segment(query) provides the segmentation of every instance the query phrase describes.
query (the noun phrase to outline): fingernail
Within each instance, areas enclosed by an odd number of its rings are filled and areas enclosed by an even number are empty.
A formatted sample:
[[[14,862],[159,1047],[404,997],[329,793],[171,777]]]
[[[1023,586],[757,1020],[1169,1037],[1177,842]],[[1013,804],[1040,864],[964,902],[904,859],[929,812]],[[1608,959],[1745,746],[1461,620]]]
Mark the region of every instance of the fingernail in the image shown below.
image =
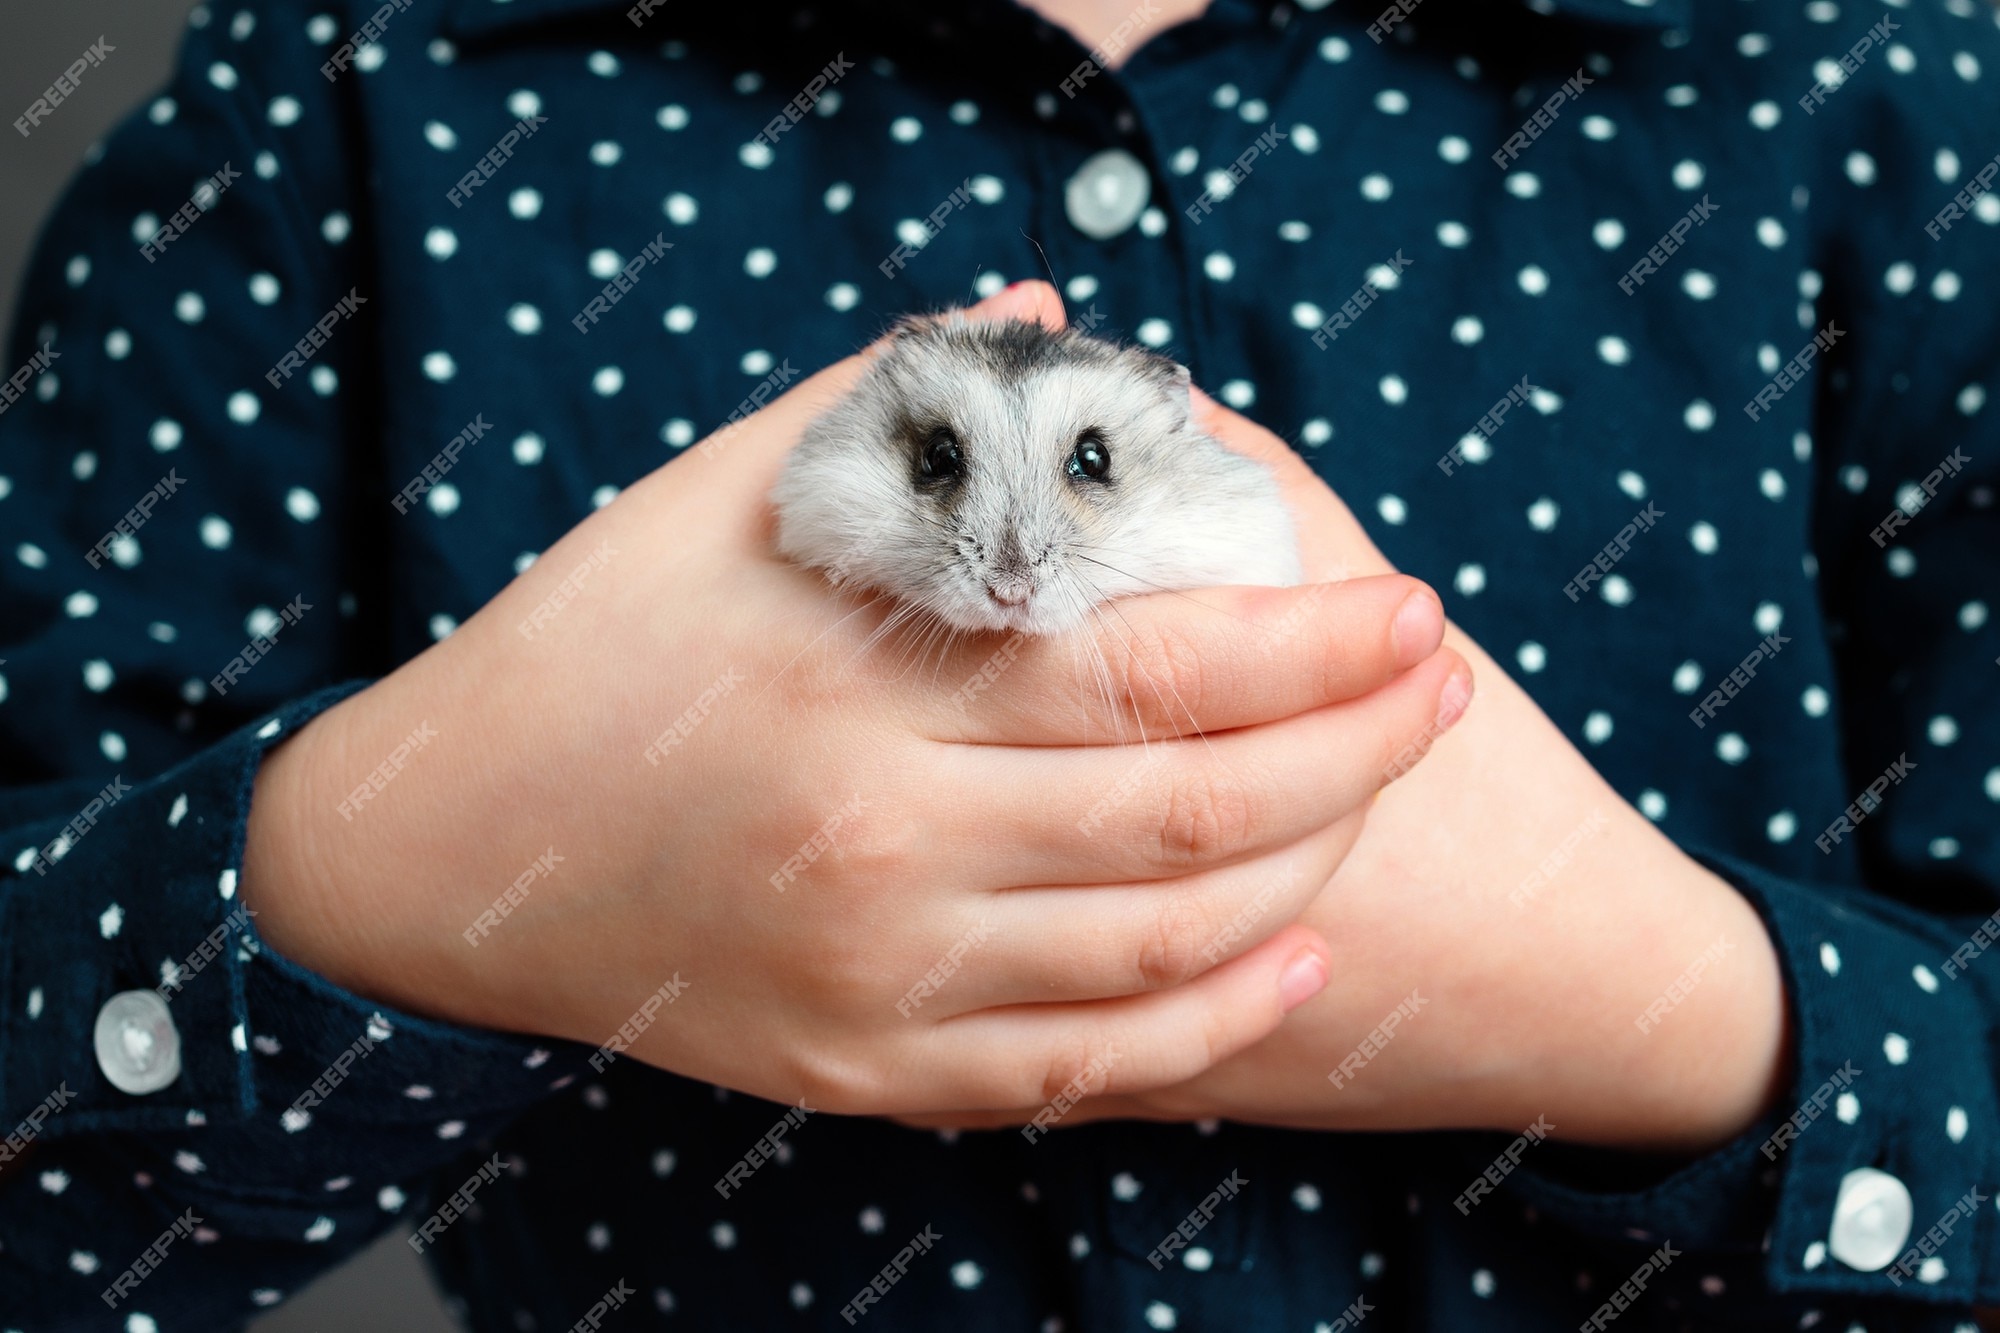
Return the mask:
[[[1436,596],[1427,589],[1421,589],[1410,594],[1399,607],[1392,622],[1392,645],[1395,663],[1399,670],[1408,668],[1428,658],[1441,643],[1444,629],[1442,608]]]
[[[1441,732],[1455,724],[1463,714],[1472,697],[1473,685],[1469,670],[1462,664],[1455,668],[1442,689],[1434,725],[1434,731]]]
[[[1326,962],[1312,949],[1303,949],[1287,964],[1278,981],[1283,1012],[1289,1013],[1321,991],[1327,983],[1328,973]]]

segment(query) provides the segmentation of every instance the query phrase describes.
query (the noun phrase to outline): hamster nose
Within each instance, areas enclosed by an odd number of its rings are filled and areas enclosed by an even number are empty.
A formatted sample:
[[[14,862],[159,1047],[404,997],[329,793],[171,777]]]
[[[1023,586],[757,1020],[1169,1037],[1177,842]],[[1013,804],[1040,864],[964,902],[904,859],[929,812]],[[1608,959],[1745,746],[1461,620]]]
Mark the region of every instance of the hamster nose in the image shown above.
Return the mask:
[[[1028,580],[1020,578],[1001,578],[988,583],[987,590],[990,598],[999,605],[1005,607],[1016,607],[1026,603],[1032,592],[1032,587]]]

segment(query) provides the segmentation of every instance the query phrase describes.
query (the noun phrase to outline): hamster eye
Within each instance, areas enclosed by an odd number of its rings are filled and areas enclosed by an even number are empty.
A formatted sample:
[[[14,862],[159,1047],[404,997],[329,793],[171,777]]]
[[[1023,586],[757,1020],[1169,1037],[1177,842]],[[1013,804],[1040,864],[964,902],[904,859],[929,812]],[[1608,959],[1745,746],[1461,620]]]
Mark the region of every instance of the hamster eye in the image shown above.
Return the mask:
[[[1081,433],[1067,464],[1066,471],[1070,477],[1102,481],[1107,476],[1110,462],[1108,446],[1100,434],[1093,429]]]
[[[932,433],[924,445],[920,455],[920,463],[923,478],[936,480],[946,480],[956,477],[962,469],[962,459],[957,438],[949,427],[941,427]]]

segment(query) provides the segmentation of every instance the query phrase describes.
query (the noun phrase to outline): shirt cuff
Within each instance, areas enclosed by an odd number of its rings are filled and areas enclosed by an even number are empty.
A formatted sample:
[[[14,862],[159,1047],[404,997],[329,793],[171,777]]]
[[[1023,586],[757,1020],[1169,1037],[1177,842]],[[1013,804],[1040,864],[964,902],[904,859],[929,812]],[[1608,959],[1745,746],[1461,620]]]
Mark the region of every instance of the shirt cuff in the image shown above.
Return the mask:
[[[2000,1240],[1987,1217],[1990,1195],[1974,1187],[1993,1178],[1990,1143],[1999,1124],[1984,998],[1951,962],[1950,924],[1873,894],[1791,881],[1745,861],[1691,849],[1688,854],[1736,887],[1759,913],[1779,955],[1794,1026],[1794,1079],[1771,1112],[1731,1142],[1690,1163],[1569,1144],[1516,1172],[1512,1183],[1523,1199],[1580,1231],[1638,1241],[1669,1238],[1693,1251],[1753,1251],[1768,1240],[1765,1273],[1772,1291],[1950,1304],[2000,1299],[1989,1250]]]
[[[18,850],[0,869],[0,1113],[15,1133],[2,1150],[9,1158],[34,1138],[104,1131],[155,1132],[234,1124],[264,1128],[288,1141],[317,1138],[334,1157],[328,1123],[365,1124],[374,1135],[404,1124],[413,1130],[408,1166],[461,1150],[450,1143],[472,1122],[484,1128],[572,1078],[576,1047],[411,1018],[346,991],[263,945],[236,888],[254,782],[263,754],[368,682],[354,680],[286,704],[159,777],[133,785],[118,778],[71,809],[0,832]],[[163,1001],[179,1056],[179,1073],[155,1092],[124,1092],[105,1074],[93,1037],[100,1013],[114,996],[134,991]],[[282,1155],[293,1169],[320,1153],[295,1149]]]

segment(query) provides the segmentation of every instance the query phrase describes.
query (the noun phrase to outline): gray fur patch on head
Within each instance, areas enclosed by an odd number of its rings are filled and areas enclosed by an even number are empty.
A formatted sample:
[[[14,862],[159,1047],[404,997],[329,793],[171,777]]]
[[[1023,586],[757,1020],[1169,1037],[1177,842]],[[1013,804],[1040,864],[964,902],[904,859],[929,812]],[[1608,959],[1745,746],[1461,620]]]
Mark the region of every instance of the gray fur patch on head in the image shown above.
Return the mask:
[[[1185,368],[1147,351],[1025,322],[974,322],[954,316],[906,318],[849,395],[810,424],[774,491],[780,552],[798,563],[823,570],[838,585],[875,589],[923,608],[955,628],[1053,634],[1074,628],[1105,600],[1134,593],[1233,584],[1295,585],[1301,574],[1290,517],[1270,472],[1197,431],[1191,420]],[[945,478],[924,475],[924,451],[942,431],[957,446],[957,472]],[[1081,439],[1097,442],[1109,463],[1101,476],[1082,475],[1070,464]]]

